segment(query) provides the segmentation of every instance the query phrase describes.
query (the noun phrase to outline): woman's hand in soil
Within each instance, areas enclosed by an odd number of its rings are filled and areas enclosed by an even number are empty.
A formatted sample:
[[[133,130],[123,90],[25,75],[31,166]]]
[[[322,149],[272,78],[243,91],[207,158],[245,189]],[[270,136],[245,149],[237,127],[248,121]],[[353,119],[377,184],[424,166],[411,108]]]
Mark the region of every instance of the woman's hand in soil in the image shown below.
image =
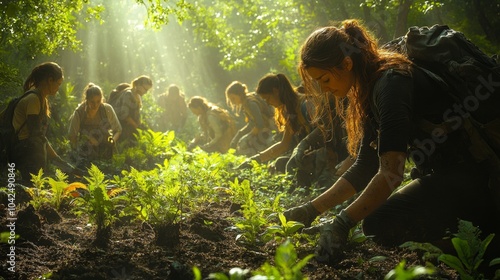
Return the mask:
[[[349,233],[351,228],[355,226],[355,223],[346,215],[345,211],[341,211],[334,219],[321,225],[320,230],[320,236],[317,249],[316,247],[316,261],[323,263],[335,263],[341,253],[342,248],[347,244]]]
[[[306,228],[310,227],[312,222],[313,222],[320,213],[314,207],[311,202],[306,203],[300,206],[294,207],[287,210],[283,213],[287,221],[295,221],[303,223]]]

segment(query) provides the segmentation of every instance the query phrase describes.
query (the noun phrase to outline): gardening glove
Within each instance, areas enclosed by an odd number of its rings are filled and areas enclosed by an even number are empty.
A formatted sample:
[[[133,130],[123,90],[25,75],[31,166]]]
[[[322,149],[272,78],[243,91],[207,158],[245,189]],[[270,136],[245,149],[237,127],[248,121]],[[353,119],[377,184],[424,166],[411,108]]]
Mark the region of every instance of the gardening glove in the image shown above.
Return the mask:
[[[343,209],[336,218],[332,220],[321,225],[320,230],[320,236],[316,250],[316,260],[321,263],[331,264],[337,262],[342,254],[341,250],[347,243],[348,238],[350,229],[357,224],[349,218]]]
[[[303,223],[306,228],[310,227],[312,222],[321,214],[312,204],[313,203],[309,202],[300,206],[291,208],[287,210],[283,213],[287,221],[291,220]]]
[[[295,166],[300,169],[302,166],[303,160],[305,156],[307,150],[309,150],[311,146],[308,141],[306,141],[305,139],[301,141],[293,151],[291,156],[291,160],[295,161]]]

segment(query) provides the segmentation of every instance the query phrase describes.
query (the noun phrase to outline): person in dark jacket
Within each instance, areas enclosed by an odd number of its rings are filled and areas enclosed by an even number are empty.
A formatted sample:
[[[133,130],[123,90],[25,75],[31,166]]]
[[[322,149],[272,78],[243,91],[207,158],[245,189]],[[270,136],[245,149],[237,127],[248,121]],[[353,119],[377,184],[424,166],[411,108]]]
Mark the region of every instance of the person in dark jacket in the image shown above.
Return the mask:
[[[318,215],[357,195],[356,199],[345,208],[332,220],[319,227],[321,233],[316,253],[318,261],[331,262],[338,258],[348,239],[349,230],[362,220],[365,235],[373,236],[373,240],[383,245],[396,246],[408,241],[439,243],[449,230],[456,233],[458,219],[469,221],[480,228],[483,233],[499,233],[499,218],[488,187],[488,169],[486,163],[474,161],[468,151],[464,138],[459,130],[443,135],[430,135],[419,125],[424,119],[433,123],[443,123],[449,110],[454,105],[453,100],[439,91],[440,87],[403,55],[379,48],[365,27],[356,20],[346,20],[338,26],[323,27],[313,32],[301,47],[299,71],[307,91],[316,92],[315,96],[323,101],[317,110],[327,109],[328,99],[335,99],[338,113],[346,123],[348,152],[357,160],[329,189],[308,203],[285,211],[285,216],[289,219],[300,221],[309,226]],[[417,166],[426,166],[427,173],[402,186],[405,163],[410,157]],[[342,100],[348,98],[348,107],[344,108]]]

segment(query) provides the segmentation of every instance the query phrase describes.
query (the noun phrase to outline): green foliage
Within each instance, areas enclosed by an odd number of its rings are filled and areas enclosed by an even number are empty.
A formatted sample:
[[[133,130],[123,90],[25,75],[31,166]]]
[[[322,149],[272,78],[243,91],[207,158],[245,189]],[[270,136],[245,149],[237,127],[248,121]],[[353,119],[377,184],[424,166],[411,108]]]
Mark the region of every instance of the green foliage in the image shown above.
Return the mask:
[[[152,157],[159,158],[160,160],[169,156],[173,155],[173,150],[169,148],[175,138],[175,131],[170,131],[166,133],[150,130],[152,129],[144,130],[139,129],[137,132],[138,148],[142,150],[147,157]]]
[[[473,226],[471,222],[459,220],[458,233],[454,234],[455,236],[452,240],[453,245],[457,253],[457,256],[446,254],[442,254],[438,259],[454,269],[459,273],[462,279],[482,279],[483,275],[478,272],[479,265],[483,262],[483,256],[489,244],[493,238],[495,234],[490,234],[483,240],[480,239],[481,232],[478,228]]]
[[[123,215],[131,215],[140,220],[145,221],[154,226],[173,224],[180,222],[183,207],[188,194],[184,181],[185,175],[185,171],[173,169],[166,160],[164,166],[160,168],[147,171],[139,171],[133,167],[130,172],[124,171],[123,173],[129,182],[126,195],[127,204],[123,211]]]
[[[33,206],[35,210],[38,210],[43,204],[48,203],[49,199],[48,200],[49,193],[45,188],[45,184],[46,184],[48,180],[47,178],[43,176],[43,169],[40,169],[38,173],[39,174],[31,174],[31,182],[33,183],[33,187],[27,189],[32,199],[30,200],[29,204]]]
[[[242,237],[242,241],[253,245],[257,243],[260,230],[267,224],[267,221],[263,210],[253,198],[254,197],[254,193],[250,186],[250,181],[244,180],[238,189],[241,189],[241,194],[245,196],[240,199],[243,199],[240,212],[242,213],[243,219],[237,219],[235,226],[243,233],[238,234],[236,238],[238,240]]]
[[[8,102],[10,101],[12,97],[20,95],[21,91],[19,87],[22,83],[22,80],[19,69],[15,66],[9,65],[2,60],[0,60],[0,92],[2,92],[3,96],[2,100],[0,100],[0,111],[7,106]],[[0,58],[2,54],[0,51]]]
[[[30,203],[36,211],[43,205],[51,205],[54,209],[59,210],[64,200],[69,198],[68,194],[66,191],[68,184],[68,176],[60,170],[56,168],[55,178],[49,177],[45,177],[42,169],[40,169],[37,175],[32,174],[31,182],[33,183],[33,188],[26,188],[31,197]]]
[[[143,4],[147,7],[147,11],[148,17],[145,22],[145,26],[152,26],[154,30],[158,30],[162,28],[162,26],[168,24],[170,15],[175,15],[179,22],[181,22],[186,19],[188,11],[193,9],[193,5],[183,0],[178,0],[173,6],[170,1],[152,0],[139,0],[136,2]]]
[[[121,167],[125,165],[141,169],[151,169],[159,162],[171,157],[176,154],[176,150],[171,148],[171,146],[175,139],[175,131],[164,132],[160,132],[149,129],[146,130],[138,129],[135,135],[137,141],[137,145],[131,147],[127,147],[123,152],[113,155],[113,166],[119,166]]]
[[[407,248],[412,251],[419,250],[424,252],[422,258],[425,262],[426,261],[436,260],[439,256],[443,254],[442,250],[435,246],[429,243],[422,243],[410,241],[408,241],[399,246],[402,248]]]
[[[278,235],[276,236],[280,239],[277,240],[290,238],[302,228],[305,226],[301,223],[296,221],[287,221],[283,213],[279,213],[278,216],[281,224],[279,225],[274,225],[267,227],[267,228],[263,235],[266,236],[271,236]]]
[[[273,69],[278,65],[282,66],[277,71],[285,71],[293,75],[292,79],[296,79],[296,72],[289,67],[297,62],[296,51],[283,51],[288,48],[297,50],[298,38],[303,38],[309,30],[303,28],[302,20],[304,15],[297,5],[289,1],[275,1],[271,2],[262,0],[249,2],[242,1],[220,2],[207,0],[196,2],[190,16],[195,33],[203,43],[213,47],[217,47],[220,53],[224,55],[220,63],[223,68],[230,71],[245,68],[257,67],[257,62],[266,64],[268,69]],[[278,63],[273,63],[269,58],[278,58]],[[287,46],[296,46],[291,48]]]
[[[102,10],[102,6],[94,6],[88,5],[88,1],[83,0],[67,1],[31,0],[26,1],[15,0],[2,3],[2,9],[0,13],[0,40],[2,43],[2,49],[14,51],[14,57],[20,58],[33,58],[33,56],[40,54],[50,55],[56,51],[66,48],[77,49],[80,47],[80,41],[76,39],[76,35],[77,27],[81,24],[77,15],[83,13],[88,18],[98,18],[99,14]],[[87,9],[83,9],[86,5]],[[22,54],[24,56],[16,56]]]
[[[5,243],[3,244],[8,244],[9,242],[10,236],[10,232],[6,231],[7,232],[0,232],[0,244]],[[14,239],[17,239],[21,236],[19,234],[15,234]]]
[[[98,167],[92,164],[88,171],[89,176],[84,177],[87,182],[88,193],[75,199],[75,208],[71,209],[77,214],[87,213],[88,214],[90,222],[95,223],[97,227],[96,237],[100,237],[101,233],[106,232],[111,224],[116,218],[114,211],[114,205],[112,199],[108,194],[106,187],[109,182],[105,177]]]
[[[247,201],[252,199],[253,195],[254,194],[252,188],[251,190],[250,181],[248,180],[244,180],[240,183],[238,179],[239,178],[235,178],[234,182],[229,182],[229,192],[232,196],[231,198],[233,202],[233,203],[242,204],[246,203]]]
[[[51,193],[50,204],[57,210],[59,210],[62,202],[63,200],[66,196],[65,189],[68,184],[67,180],[68,176],[64,173],[61,170],[57,169],[55,175],[56,179],[50,178],[49,177],[47,181],[51,188]]]
[[[252,271],[253,277],[248,278],[250,271],[249,269],[233,268],[229,271],[229,276],[224,273],[219,272],[217,273],[210,273],[208,279],[223,280],[241,280],[245,279],[256,280],[270,280],[274,279],[291,280],[300,280],[305,279],[301,271],[302,269],[314,255],[312,254],[306,256],[302,259],[298,259],[297,253],[292,243],[287,239],[278,247],[274,258],[275,266],[272,265],[268,262],[264,263],[263,265],[253,272]],[[192,268],[195,273],[195,280],[201,279],[201,274],[196,266]]]
[[[278,247],[276,252],[275,259],[275,266],[273,266],[267,262],[254,272],[254,276],[250,279],[256,280],[273,279],[293,280],[297,280],[304,279],[301,270],[314,255],[312,254],[308,255],[299,261],[297,253],[293,245],[290,241],[291,240],[287,240]]]
[[[365,242],[368,238],[363,232],[361,227],[361,223],[358,223],[357,226],[354,227],[350,229],[348,237],[348,242],[351,243],[360,243]]]
[[[250,269],[232,268],[229,271],[229,276],[223,273],[210,273],[208,279],[223,280],[243,280],[247,279],[250,272]]]
[[[411,280],[420,277],[424,275],[431,275],[435,273],[435,268],[429,262],[427,267],[420,266],[413,266],[407,269],[405,267],[407,261],[403,260],[393,269],[384,277],[384,279]]]

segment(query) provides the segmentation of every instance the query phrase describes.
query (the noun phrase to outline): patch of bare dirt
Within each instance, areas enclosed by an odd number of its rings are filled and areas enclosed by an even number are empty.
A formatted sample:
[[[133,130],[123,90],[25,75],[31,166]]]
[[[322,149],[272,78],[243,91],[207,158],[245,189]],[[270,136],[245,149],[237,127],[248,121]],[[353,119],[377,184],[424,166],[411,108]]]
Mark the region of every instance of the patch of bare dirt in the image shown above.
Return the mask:
[[[19,212],[16,229],[22,237],[16,241],[15,248],[16,262],[15,273],[8,271],[9,264],[5,261],[1,262],[0,275],[6,279],[36,279],[45,274],[52,272],[51,279],[178,279],[193,279],[192,267],[197,265],[205,279],[212,272],[227,272],[234,267],[255,270],[267,261],[273,265],[277,244],[271,242],[261,247],[252,247],[240,244],[236,240],[237,233],[232,230],[230,203],[209,204],[203,210],[184,219],[180,224],[178,239],[173,242],[166,240],[158,245],[153,229],[149,225],[137,222],[117,221],[111,230],[109,243],[99,247],[95,243],[95,227],[88,225],[85,217],[76,217],[64,212],[58,213],[48,209],[41,209],[37,212],[28,207]],[[381,279],[402,260],[406,260],[408,265],[426,265],[416,252],[395,248],[383,248],[370,241],[348,246],[344,254],[344,259],[334,266],[321,264],[312,259],[303,269],[304,276],[310,279]],[[458,275],[440,264],[437,278],[456,279]],[[314,252],[314,248],[304,244],[296,249],[300,258]],[[1,260],[9,253],[10,245],[0,244]],[[1,213],[0,232],[7,231],[5,214]],[[378,256],[384,256],[383,260],[370,260]]]

